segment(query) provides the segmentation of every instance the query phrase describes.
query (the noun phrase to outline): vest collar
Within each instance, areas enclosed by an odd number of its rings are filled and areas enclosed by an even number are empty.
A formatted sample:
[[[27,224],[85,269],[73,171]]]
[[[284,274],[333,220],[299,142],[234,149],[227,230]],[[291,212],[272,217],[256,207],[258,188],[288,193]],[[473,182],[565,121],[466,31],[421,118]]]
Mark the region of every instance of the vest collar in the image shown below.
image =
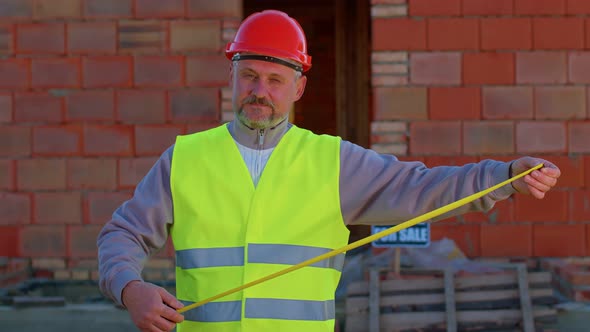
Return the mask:
[[[238,120],[235,119],[227,124],[229,131],[234,139],[240,144],[249,148],[255,149],[259,148],[259,138],[260,130],[247,127]],[[264,129],[264,149],[273,148],[275,147],[283,136],[293,125],[287,121],[289,120],[285,120],[274,127]]]

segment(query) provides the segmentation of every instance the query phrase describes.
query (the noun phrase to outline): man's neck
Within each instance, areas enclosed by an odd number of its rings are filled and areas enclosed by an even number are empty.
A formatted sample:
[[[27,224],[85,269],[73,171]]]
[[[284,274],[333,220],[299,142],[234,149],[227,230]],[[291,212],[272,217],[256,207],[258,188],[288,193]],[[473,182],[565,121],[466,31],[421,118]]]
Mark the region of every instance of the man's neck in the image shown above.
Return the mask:
[[[235,119],[228,123],[228,128],[233,138],[242,145],[254,149],[259,148],[261,129],[253,129],[246,126],[237,119]],[[273,148],[276,146],[282,137],[292,125],[285,118],[285,120],[273,127],[263,129],[264,141],[264,149]]]

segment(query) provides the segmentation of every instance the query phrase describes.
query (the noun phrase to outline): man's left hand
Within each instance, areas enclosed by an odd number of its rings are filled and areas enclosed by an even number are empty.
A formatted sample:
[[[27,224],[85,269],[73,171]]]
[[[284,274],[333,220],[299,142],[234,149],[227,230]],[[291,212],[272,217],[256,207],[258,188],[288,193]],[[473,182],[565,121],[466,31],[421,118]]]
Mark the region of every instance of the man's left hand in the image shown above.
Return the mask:
[[[545,166],[530,173],[524,177],[517,180],[512,183],[513,187],[520,193],[529,194],[538,199],[544,198],[546,192],[547,192],[556,185],[558,179],[561,174],[560,169],[552,163],[542,159],[528,157],[524,157],[514,161],[511,165],[511,174],[514,176],[519,174],[541,163]]]

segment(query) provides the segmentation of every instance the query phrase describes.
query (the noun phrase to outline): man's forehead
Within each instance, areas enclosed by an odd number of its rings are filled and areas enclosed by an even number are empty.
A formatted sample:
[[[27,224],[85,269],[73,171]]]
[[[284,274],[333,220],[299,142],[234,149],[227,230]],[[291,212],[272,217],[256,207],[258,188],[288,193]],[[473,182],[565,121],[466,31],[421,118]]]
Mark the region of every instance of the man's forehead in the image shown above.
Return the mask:
[[[274,74],[283,76],[294,75],[296,71],[283,65],[260,60],[248,59],[246,60],[241,60],[237,62],[239,70],[251,70],[258,73],[270,74]]]

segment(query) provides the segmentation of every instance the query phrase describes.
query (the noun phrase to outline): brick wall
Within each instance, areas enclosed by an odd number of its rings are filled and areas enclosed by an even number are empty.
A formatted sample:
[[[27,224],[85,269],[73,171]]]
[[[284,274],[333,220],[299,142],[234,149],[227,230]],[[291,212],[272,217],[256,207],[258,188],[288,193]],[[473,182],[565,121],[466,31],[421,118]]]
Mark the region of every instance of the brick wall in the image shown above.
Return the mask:
[[[40,273],[63,279],[96,279],[96,235],[119,204],[130,197],[134,187],[166,147],[172,144],[176,135],[212,127],[229,117],[222,109],[231,110],[231,105],[227,105],[227,61],[221,54],[226,42],[232,38],[242,16],[241,0],[0,0],[0,256],[33,257],[32,266]],[[173,255],[169,248],[158,255],[160,259]],[[149,267],[170,266],[157,260]]]
[[[233,36],[242,16],[242,0],[0,0],[0,256],[33,257],[32,266],[41,274],[67,279],[96,278],[95,238],[100,228],[119,204],[130,197],[134,187],[176,135],[205,129],[232,118],[225,59],[221,56],[223,45]],[[462,164],[490,157],[506,161],[524,154],[540,155],[557,163],[564,173],[558,189],[541,202],[522,196],[503,202],[488,214],[472,214],[433,225],[433,239],[450,236],[471,256],[578,256],[590,254],[590,149],[589,95],[590,69],[590,6],[586,0],[372,0],[372,85],[373,89],[372,146],[378,151],[395,154],[406,160],[421,160],[432,166],[443,164]],[[169,245],[145,271],[154,278],[169,278],[160,271],[169,268],[172,251]]]
[[[563,175],[558,188],[542,202],[522,195],[503,202],[486,214],[472,214],[433,225],[433,240],[445,236],[453,238],[469,256],[582,256],[590,254],[590,172],[590,112],[589,108],[590,58],[590,1],[581,0],[372,0],[372,83],[374,94],[372,145],[377,150],[396,154],[407,160],[420,160],[431,166],[443,164],[462,164],[489,158],[508,160],[524,155],[542,156],[562,167]]]

